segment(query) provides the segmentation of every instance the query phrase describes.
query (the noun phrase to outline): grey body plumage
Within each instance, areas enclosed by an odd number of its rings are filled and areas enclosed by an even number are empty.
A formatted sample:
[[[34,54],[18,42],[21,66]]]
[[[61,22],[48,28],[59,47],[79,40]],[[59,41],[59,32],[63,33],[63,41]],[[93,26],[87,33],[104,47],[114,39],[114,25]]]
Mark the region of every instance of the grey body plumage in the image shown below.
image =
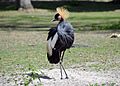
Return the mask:
[[[55,16],[54,22],[55,21],[57,21],[55,20],[59,21],[59,22],[56,27],[49,30],[47,41],[48,41],[47,46],[47,57],[49,62],[53,64],[61,63],[60,64],[61,78],[62,80],[62,69],[63,69],[66,75],[66,78],[68,78],[68,76],[62,64],[65,51],[71,47],[74,41],[74,31],[72,25],[64,20],[64,18],[62,18],[62,17],[58,12]],[[62,11],[64,10],[62,9],[61,9]]]
[[[73,28],[71,24],[65,21],[63,21],[59,23],[56,28],[50,29],[50,32],[49,32],[47,40],[50,40],[51,37],[51,41],[55,38],[55,34],[59,35],[58,36],[58,38],[56,38],[56,42],[54,46],[55,47],[52,47],[51,51],[52,49],[52,56],[51,54],[50,56],[48,51],[48,56],[47,54],[49,62],[52,63],[56,64],[57,63],[60,61],[61,53],[61,52],[67,50],[65,49],[69,49],[72,45],[74,41],[74,33]]]
[[[59,36],[58,36],[64,48],[67,49],[71,47],[73,43],[74,39],[74,33],[73,28],[71,24],[65,21],[62,21],[62,22],[58,24],[57,28],[57,32]]]

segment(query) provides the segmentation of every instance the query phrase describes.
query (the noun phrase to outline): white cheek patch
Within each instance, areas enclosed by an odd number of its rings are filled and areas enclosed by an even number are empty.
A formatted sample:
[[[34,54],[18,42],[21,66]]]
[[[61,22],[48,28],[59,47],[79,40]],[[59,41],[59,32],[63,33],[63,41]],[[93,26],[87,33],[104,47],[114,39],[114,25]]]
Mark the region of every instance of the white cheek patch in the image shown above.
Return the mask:
[[[51,37],[48,41],[47,46],[47,51],[50,56],[52,56],[52,49],[54,48],[58,38],[58,34],[56,33],[53,38],[52,40]]]
[[[60,16],[58,16],[58,20],[61,20],[62,17]]]

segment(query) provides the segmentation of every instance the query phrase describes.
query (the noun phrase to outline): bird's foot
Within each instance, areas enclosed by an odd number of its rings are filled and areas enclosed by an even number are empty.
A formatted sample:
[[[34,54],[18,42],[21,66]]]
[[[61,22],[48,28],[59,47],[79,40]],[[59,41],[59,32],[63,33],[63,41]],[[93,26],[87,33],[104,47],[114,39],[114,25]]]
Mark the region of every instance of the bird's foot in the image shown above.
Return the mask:
[[[69,79],[67,75],[65,79]]]
[[[61,81],[63,79],[61,76]]]
[[[69,79],[67,76],[65,79]],[[60,79],[63,80],[63,78]]]

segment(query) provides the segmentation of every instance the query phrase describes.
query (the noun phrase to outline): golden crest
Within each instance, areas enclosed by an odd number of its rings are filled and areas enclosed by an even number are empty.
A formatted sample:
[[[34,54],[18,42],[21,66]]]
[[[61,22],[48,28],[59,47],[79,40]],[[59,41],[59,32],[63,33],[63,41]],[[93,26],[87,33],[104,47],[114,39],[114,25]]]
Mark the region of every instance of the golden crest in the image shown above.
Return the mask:
[[[67,19],[69,16],[69,14],[68,10],[62,7],[57,7],[56,9],[57,13],[59,13],[62,17],[63,19]]]

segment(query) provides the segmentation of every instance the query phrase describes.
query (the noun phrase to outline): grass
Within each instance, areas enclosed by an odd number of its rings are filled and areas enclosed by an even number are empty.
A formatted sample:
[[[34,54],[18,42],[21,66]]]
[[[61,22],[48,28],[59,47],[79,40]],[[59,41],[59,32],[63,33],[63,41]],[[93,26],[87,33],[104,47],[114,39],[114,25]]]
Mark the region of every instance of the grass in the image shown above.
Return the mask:
[[[120,66],[119,64],[119,60],[118,62],[114,59],[119,59],[119,55],[120,55],[118,47],[119,45],[119,40],[115,39],[116,40],[112,39],[110,39],[106,36],[110,34],[94,34],[88,33],[84,34],[78,33],[76,37],[76,43],[78,43],[79,47],[80,48],[73,48],[73,54],[71,55],[75,55],[73,57],[77,57],[79,58],[75,58],[76,59],[77,62],[76,63],[80,64],[84,66],[84,68],[89,67],[96,70],[105,70],[109,69],[114,68],[117,66],[119,67]],[[69,60],[73,59],[72,60],[73,62],[71,62],[72,64],[75,60],[74,59],[74,58],[69,58],[71,59]]]
[[[29,68],[30,63],[32,65],[36,68],[36,67],[40,67],[37,69],[41,69],[39,68],[43,67],[47,65],[47,62],[45,62],[45,56],[46,58],[45,49],[46,49],[44,45],[43,47],[43,44],[46,44],[42,42],[44,38],[42,38],[44,34],[31,32],[22,32],[18,33],[20,32],[6,33],[5,31],[6,35],[2,34],[3,38],[5,35],[5,40],[4,38],[2,39],[1,37],[1,43],[0,48],[1,46],[0,54],[1,60],[0,65],[1,63],[1,67],[4,71],[4,69],[10,70],[14,70],[10,68],[13,67],[13,68],[18,65],[20,64],[21,65],[25,67],[27,67],[28,70]],[[12,66],[10,65],[15,64]],[[3,33],[5,32],[0,32]],[[37,36],[38,34],[38,38]],[[12,36],[9,36],[10,35]],[[41,38],[43,39],[40,39]],[[41,64],[38,64],[39,63]],[[44,63],[44,66],[43,65]],[[36,66],[37,65],[39,66]]]
[[[29,31],[27,30],[33,30],[31,31],[36,30],[36,31],[43,30],[48,30],[49,27],[53,27],[57,24],[50,22],[52,20],[54,13],[53,11],[43,10],[38,11],[36,10],[35,12],[29,13],[24,12],[10,11],[6,11],[0,12],[0,29],[3,30],[25,30]],[[70,18],[67,20],[70,21],[75,28],[76,31],[85,30],[114,30],[112,29],[116,30],[120,29],[120,17],[119,12],[114,12],[110,11],[112,12],[71,12]]]
[[[98,85],[100,84],[94,83],[96,84],[92,84],[88,86],[107,86],[105,85],[107,84]],[[109,86],[115,86],[117,84],[113,83],[108,83],[107,85]]]
[[[119,24],[120,23],[119,18],[119,16],[120,18],[119,13],[111,12],[92,12],[88,13],[85,12],[81,13],[77,14],[79,13],[73,13],[71,17],[72,18],[70,18],[72,23],[75,27],[76,28],[79,30],[88,30],[86,29],[91,30],[96,30],[96,29],[100,30],[101,28],[101,30],[112,29],[120,29]],[[111,27],[109,27],[113,25],[113,26],[116,24],[116,27]]]
[[[37,70],[39,70],[43,68],[54,68],[58,66],[56,66],[50,65],[47,60],[46,53],[46,42],[47,32],[37,32],[31,31],[27,32],[21,31],[11,31],[13,32],[0,31],[0,55],[0,66],[1,72],[10,72],[18,70],[19,71],[28,71],[31,67],[30,65]],[[77,65],[74,67],[82,67],[85,69],[95,70],[96,71],[117,69],[120,68],[120,64],[119,60],[120,54],[120,40],[118,39],[113,39],[109,38],[110,33],[104,34],[98,34],[95,32],[82,32],[74,34],[76,38],[75,43],[75,47],[72,48],[66,52],[64,59],[64,63],[66,67],[72,67],[72,65]]]
[[[57,24],[55,23],[50,22],[53,17],[54,12],[49,10],[37,10],[34,12],[29,13],[25,12],[9,11],[4,11],[0,12],[0,64],[0,71],[1,73],[5,72],[10,73],[17,70],[20,71],[27,71],[30,69],[30,65],[32,65],[34,69],[51,68],[58,67],[56,66],[50,65],[47,60],[46,53],[46,45],[47,31],[49,27],[53,27]],[[78,32],[81,30],[87,30],[102,29],[98,27],[101,26],[108,26],[114,23],[117,24],[114,28],[119,27],[117,28],[119,32],[119,28],[120,18],[119,12],[71,12],[71,17],[67,20],[70,21],[75,28],[76,31],[75,36],[76,38],[74,47],[67,51],[64,58],[64,63],[66,67],[73,67],[75,64],[75,67],[82,67],[83,69],[94,70],[96,71],[117,69],[120,68],[120,61],[119,63],[120,57],[120,42],[119,38],[113,39],[109,38],[109,36],[113,32],[107,31],[85,31]]]

